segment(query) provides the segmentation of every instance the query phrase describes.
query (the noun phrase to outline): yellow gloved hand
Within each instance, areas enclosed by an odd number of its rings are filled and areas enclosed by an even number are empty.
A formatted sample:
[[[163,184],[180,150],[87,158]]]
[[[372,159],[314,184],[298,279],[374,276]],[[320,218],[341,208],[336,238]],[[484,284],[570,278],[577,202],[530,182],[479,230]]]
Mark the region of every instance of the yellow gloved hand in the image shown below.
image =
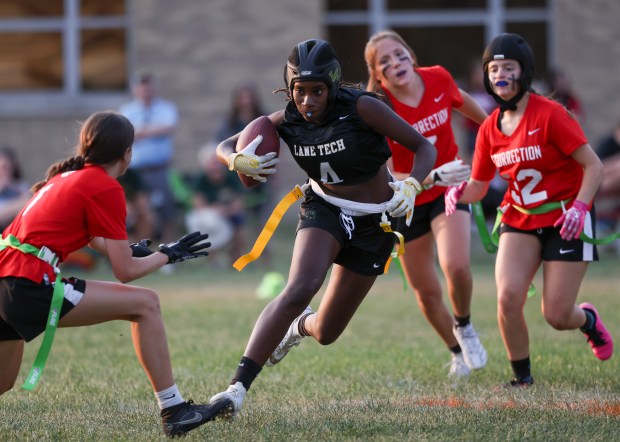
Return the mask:
[[[239,152],[233,153],[229,156],[228,164],[229,170],[238,172],[246,175],[260,182],[266,182],[266,177],[262,176],[274,174],[277,170],[274,166],[279,163],[276,152],[271,152],[261,156],[256,155],[255,152],[258,146],[262,141],[263,137],[259,134],[252,142]]]
[[[391,217],[399,217],[406,216],[406,226],[410,225],[414,209],[415,201],[418,192],[422,191],[422,187],[416,179],[412,177],[409,177],[402,181],[389,182],[390,187],[394,190],[394,195],[388,203],[386,207],[386,210]]]

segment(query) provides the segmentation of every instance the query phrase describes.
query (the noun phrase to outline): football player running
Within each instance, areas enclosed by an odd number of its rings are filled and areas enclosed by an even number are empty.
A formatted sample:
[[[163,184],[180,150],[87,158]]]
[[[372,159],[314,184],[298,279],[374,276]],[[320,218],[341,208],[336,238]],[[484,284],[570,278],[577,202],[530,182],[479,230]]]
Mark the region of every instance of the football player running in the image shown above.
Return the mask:
[[[601,162],[589,144],[577,120],[563,106],[534,92],[530,87],[534,71],[534,55],[528,43],[520,35],[507,33],[494,37],[482,56],[485,88],[500,105],[482,124],[477,138],[470,180],[446,192],[446,214],[455,213],[457,203],[469,203],[480,200],[485,194],[496,170],[509,184],[500,209],[503,213],[495,272],[498,295],[498,323],[514,376],[506,387],[530,386],[534,381],[531,370],[528,330],[523,311],[529,287],[539,267],[543,267],[542,312],[547,323],[557,330],[580,330],[585,334],[595,356],[601,360],[609,359],[613,352],[613,342],[596,309],[590,303],[574,304],[589,263],[598,259],[597,247],[583,239],[594,238],[595,214],[592,202],[600,182],[602,171]]]
[[[301,208],[288,280],[282,292],[265,307],[258,319],[237,370],[227,390],[214,396],[213,401],[225,398],[233,400],[232,417],[239,411],[246,393],[265,364],[270,366],[276,364],[307,335],[324,345],[334,343],[342,333],[379,275],[383,273],[394,246],[395,236],[382,228],[381,222],[404,216],[407,223],[411,223],[416,195],[435,162],[436,154],[434,146],[370,92],[342,85],[340,63],[331,45],[324,40],[312,39],[297,44],[293,49],[285,66],[285,91],[291,100],[285,109],[274,113],[270,117],[296,162],[309,178]],[[234,170],[264,182],[269,171],[273,172],[273,154],[255,156],[255,142],[236,154],[237,135],[217,145],[220,160]],[[415,153],[417,160],[409,175],[401,181],[392,179],[386,165],[391,153],[385,137],[396,140]],[[308,305],[322,286],[331,267],[331,275],[317,312],[313,312]],[[257,160],[252,167],[246,156]]]
[[[469,178],[470,168],[458,158],[458,150],[451,124],[452,108],[479,125],[488,115],[466,92],[459,89],[449,72],[440,66],[419,67],[414,52],[398,33],[385,29],[373,35],[366,44],[365,58],[369,74],[367,89],[381,93],[399,115],[433,142],[437,150],[437,159],[429,184],[416,199],[416,209],[410,227],[399,221],[397,228],[405,237],[405,252],[401,259],[404,272],[415,293],[421,311],[451,352],[449,377],[462,378],[469,376],[471,370],[485,367],[487,354],[471,322],[471,306],[473,286],[470,264],[470,232],[471,218],[468,205],[460,204],[451,218],[444,214],[444,194],[449,186],[458,185]],[[411,169],[415,155],[396,141],[389,139],[393,172],[396,177]],[[442,287],[436,271],[435,251],[447,284],[447,291],[453,313],[453,317],[442,298]]]

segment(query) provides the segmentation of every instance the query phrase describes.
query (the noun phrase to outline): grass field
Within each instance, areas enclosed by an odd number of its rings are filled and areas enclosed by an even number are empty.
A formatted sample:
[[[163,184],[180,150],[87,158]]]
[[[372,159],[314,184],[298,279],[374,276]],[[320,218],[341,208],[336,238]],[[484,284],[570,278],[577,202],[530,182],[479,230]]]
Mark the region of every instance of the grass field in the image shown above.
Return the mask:
[[[556,332],[544,322],[540,313],[540,294],[527,302],[526,313],[530,327],[531,356],[536,386],[526,390],[496,392],[493,388],[512,377],[497,327],[492,258],[481,254],[475,258],[473,319],[489,354],[488,365],[457,386],[447,380],[448,352],[421,315],[410,290],[406,294],[396,266],[378,282],[338,342],[325,348],[307,338],[278,366],[264,369],[247,396],[241,416],[233,423],[219,422],[207,424],[189,434],[188,440],[283,440],[544,441],[611,441],[620,439],[620,397],[619,354],[604,363],[595,359],[580,332]],[[0,398],[0,441],[52,440],[63,441],[108,440],[142,441],[163,439],[156,401],[133,352],[128,323],[118,322],[85,328],[59,330],[40,386],[33,393],[17,388]],[[243,272],[210,268],[208,259],[180,264],[173,275],[154,274],[136,283],[159,290],[177,382],[185,398],[201,402],[228,386],[256,318],[267,301],[256,298],[255,289],[265,268],[258,261]],[[612,334],[620,341],[620,278],[617,259],[607,256],[590,267],[578,301],[592,301],[602,314]],[[23,382],[40,343],[40,338],[27,346],[18,384]],[[275,249],[275,268],[285,272],[289,244]],[[85,277],[112,278],[104,265]],[[320,293],[311,305],[318,306]]]

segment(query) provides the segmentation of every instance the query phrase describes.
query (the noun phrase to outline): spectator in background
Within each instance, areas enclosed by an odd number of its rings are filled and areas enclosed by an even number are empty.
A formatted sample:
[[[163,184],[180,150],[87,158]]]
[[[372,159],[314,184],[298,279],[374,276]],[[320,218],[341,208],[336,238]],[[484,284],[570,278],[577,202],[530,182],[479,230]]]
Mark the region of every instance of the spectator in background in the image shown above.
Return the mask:
[[[227,138],[243,130],[247,124],[256,118],[265,114],[258,92],[253,84],[242,84],[233,90],[231,99],[230,108],[226,117],[221,123],[214,138],[218,142]]]
[[[133,169],[128,169],[124,175],[117,178],[122,186],[125,194],[127,209],[127,231],[130,238],[130,242],[136,242],[142,239],[153,237],[154,219],[149,199],[149,195],[139,174]]]
[[[601,184],[596,198],[598,219],[602,235],[610,233],[616,229],[620,215],[620,119],[610,134],[601,141],[596,150],[597,153],[603,164],[603,174]]]
[[[154,239],[163,242],[170,242],[178,235],[178,210],[176,200],[170,184],[171,169],[174,153],[174,141],[173,137],[178,123],[178,113],[176,104],[158,97],[156,93],[155,80],[151,72],[141,70],[136,77],[132,85],[134,100],[121,106],[119,111],[132,122],[135,130],[135,140],[133,146],[133,155],[130,165],[130,169],[136,172],[139,176],[149,197],[149,201],[154,213]]]
[[[217,131],[212,144],[216,146],[222,141],[242,131],[247,125],[247,124],[260,116],[267,114],[263,107],[259,94],[256,88],[253,84],[242,84],[233,90],[231,98],[230,108],[226,116],[221,123]],[[261,227],[266,218],[265,208],[270,199],[270,194],[269,185],[265,183],[261,183],[245,191],[244,200],[245,208],[259,224]],[[268,255],[263,255],[264,259],[268,259]]]
[[[584,115],[583,108],[572,86],[572,84],[567,74],[563,70],[557,69],[549,70],[547,82],[548,84],[548,94],[550,98],[558,102],[575,115],[579,122],[583,124]]]
[[[11,222],[30,198],[31,196],[28,183],[22,179],[21,169],[15,151],[10,147],[2,147],[0,150],[0,227],[3,231]]]
[[[223,119],[211,143],[214,148],[222,141],[240,132],[253,120],[267,113],[263,106],[259,93],[255,85],[251,83],[245,83],[236,87],[232,92],[229,110]],[[272,192],[270,187],[273,183],[260,183],[247,189],[243,193],[243,203],[247,215],[247,219],[253,229],[258,234],[264,225],[269,214],[269,204]],[[271,266],[271,255],[269,244],[264,250],[261,261],[267,268]]]
[[[225,166],[218,160],[214,146],[207,145],[201,149],[198,156],[202,169],[193,182],[193,208],[187,216],[188,230],[199,228],[209,232],[212,245],[210,252],[213,258],[218,259],[216,250],[221,247],[226,247],[230,255],[230,264],[234,263],[243,253],[245,242],[246,213],[243,196],[244,188],[236,174],[231,174]]]
[[[611,133],[601,141],[596,151],[600,159],[603,160],[617,158],[620,153],[620,119],[616,124]]]

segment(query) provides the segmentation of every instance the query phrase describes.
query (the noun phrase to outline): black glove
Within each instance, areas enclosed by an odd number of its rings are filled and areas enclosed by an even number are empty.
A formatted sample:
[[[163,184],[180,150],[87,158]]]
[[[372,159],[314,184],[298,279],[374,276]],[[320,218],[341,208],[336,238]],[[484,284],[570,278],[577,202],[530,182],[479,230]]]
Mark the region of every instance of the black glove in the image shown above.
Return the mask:
[[[202,234],[198,231],[185,235],[176,241],[168,244],[159,244],[158,251],[167,255],[168,257],[168,264],[180,262],[186,260],[208,255],[208,252],[203,250],[211,246],[210,242],[199,243],[208,238],[208,234]]]
[[[133,243],[129,245],[132,250],[132,257],[145,257],[150,255],[154,253],[148,246],[153,242],[149,239],[143,239],[136,243]]]

